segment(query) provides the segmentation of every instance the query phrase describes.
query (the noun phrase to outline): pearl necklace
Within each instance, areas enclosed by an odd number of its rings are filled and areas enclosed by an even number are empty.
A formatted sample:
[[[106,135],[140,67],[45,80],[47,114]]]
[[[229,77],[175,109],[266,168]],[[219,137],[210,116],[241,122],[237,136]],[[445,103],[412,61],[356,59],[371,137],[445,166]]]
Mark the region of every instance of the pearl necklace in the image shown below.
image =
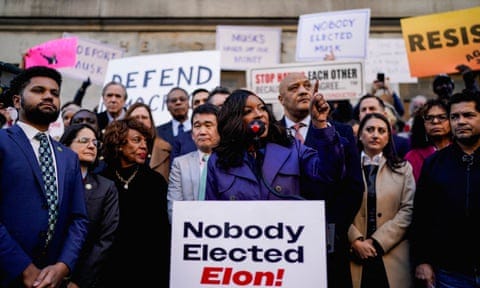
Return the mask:
[[[119,180],[123,183],[124,183],[124,189],[128,190],[128,186],[129,184],[133,179],[136,175],[139,169],[138,165],[136,168],[136,169],[130,177],[126,180],[119,174],[117,170],[115,170],[116,175]]]

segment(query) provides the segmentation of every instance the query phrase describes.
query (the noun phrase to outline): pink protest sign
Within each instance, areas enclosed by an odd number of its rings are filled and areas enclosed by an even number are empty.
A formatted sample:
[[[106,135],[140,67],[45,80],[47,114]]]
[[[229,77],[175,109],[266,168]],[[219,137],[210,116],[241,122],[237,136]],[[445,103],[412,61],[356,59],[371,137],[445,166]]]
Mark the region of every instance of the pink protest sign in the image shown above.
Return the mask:
[[[33,47],[29,49],[25,57],[25,64],[26,68],[34,66],[46,66],[51,68],[72,67],[76,64],[76,59],[77,37],[72,37],[70,38],[63,38],[49,41]]]

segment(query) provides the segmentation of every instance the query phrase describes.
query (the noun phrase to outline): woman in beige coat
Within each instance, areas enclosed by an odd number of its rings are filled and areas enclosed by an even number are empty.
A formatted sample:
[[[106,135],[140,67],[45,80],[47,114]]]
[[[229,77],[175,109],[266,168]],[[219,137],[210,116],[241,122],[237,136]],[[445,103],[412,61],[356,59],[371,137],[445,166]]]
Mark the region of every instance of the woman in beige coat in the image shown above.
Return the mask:
[[[349,229],[348,236],[351,244],[352,256],[351,267],[353,287],[399,287],[404,288],[413,287],[412,276],[410,268],[409,245],[406,235],[412,218],[415,183],[411,165],[407,162],[397,157],[394,151],[391,128],[387,119],[383,114],[373,113],[365,116],[362,120],[359,127],[359,145],[364,173],[365,187],[364,197],[361,207]]]

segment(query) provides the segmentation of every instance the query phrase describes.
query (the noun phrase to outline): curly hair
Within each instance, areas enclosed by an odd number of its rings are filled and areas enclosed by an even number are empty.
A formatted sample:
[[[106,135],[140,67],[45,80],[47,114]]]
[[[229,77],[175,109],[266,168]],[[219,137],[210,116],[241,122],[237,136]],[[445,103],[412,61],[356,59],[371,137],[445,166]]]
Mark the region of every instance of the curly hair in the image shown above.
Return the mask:
[[[9,92],[10,90],[11,95],[21,95],[24,89],[30,82],[31,78],[36,77],[47,77],[53,79],[57,83],[59,87],[61,87],[62,81],[62,77],[60,73],[56,70],[48,67],[42,66],[34,66],[24,70],[13,78],[10,83],[10,87]]]
[[[244,109],[248,97],[253,96],[258,97],[262,103],[266,106],[269,120],[268,135],[261,141],[276,143],[283,146],[288,147],[293,143],[293,138],[288,135],[285,129],[278,124],[273,114],[263,100],[257,95],[250,91],[242,89],[237,89],[228,97],[219,112],[218,119],[218,131],[221,136],[219,144],[214,150],[218,156],[218,164],[220,168],[225,169],[232,167],[237,167],[242,165],[244,153],[253,142],[253,139],[249,139],[249,134],[246,126],[243,122],[244,113]]]
[[[383,155],[386,159],[386,163],[389,168],[395,173],[401,173],[396,170],[403,166],[406,162],[406,161],[397,156],[393,142],[392,133],[392,129],[389,121],[384,114],[377,113],[370,113],[366,115],[360,122],[358,130],[358,137],[360,137],[362,131],[366,124],[368,120],[374,118],[382,120],[386,125],[388,132],[389,139],[386,145],[382,151]],[[364,150],[364,146],[361,141],[357,141],[357,146],[360,152]]]
[[[129,118],[125,119],[117,120],[112,122],[106,127],[103,138],[103,150],[105,162],[109,165],[117,166],[120,162],[121,152],[120,148],[127,143],[127,136],[130,129],[137,131],[144,136],[147,141],[148,153],[151,153],[154,137],[151,132],[144,124],[133,118]]]

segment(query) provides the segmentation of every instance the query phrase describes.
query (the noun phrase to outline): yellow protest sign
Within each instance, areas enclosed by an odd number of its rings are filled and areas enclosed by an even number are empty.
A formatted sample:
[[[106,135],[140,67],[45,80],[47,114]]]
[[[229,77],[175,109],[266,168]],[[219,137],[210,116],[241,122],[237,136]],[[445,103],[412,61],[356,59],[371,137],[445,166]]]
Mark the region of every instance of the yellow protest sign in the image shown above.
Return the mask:
[[[468,65],[474,70],[480,69],[480,7],[473,8],[455,11],[401,19],[402,32],[406,47],[410,69],[411,76],[418,77],[430,76],[441,73],[457,73],[455,67],[460,64]]]

